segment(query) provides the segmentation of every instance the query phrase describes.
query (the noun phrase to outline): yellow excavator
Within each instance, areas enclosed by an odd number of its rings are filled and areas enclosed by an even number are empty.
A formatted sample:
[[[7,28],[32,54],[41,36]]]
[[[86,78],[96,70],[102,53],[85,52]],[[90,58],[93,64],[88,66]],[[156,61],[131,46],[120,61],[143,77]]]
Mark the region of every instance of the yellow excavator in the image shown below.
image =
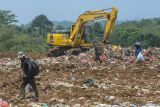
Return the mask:
[[[55,32],[47,34],[47,44],[53,47],[48,54],[48,56],[53,56],[55,57],[66,54],[67,50],[72,50],[72,53],[76,55],[77,54],[82,51],[85,51],[91,48],[89,47],[92,47],[92,43],[86,40],[87,36],[91,36],[89,35],[93,32],[91,32],[91,27],[86,24],[88,22],[105,19],[107,19],[106,23],[105,24],[104,34],[103,39],[104,41],[108,41],[107,40],[112,29],[115,24],[115,23],[117,16],[118,11],[117,8],[113,7],[114,8],[100,10],[90,11],[88,11],[79,16],[77,21],[76,22],[76,23],[71,26],[71,30],[70,31],[62,30],[56,30]],[[90,31],[90,33],[85,33],[88,31]],[[112,11],[109,11],[110,10]],[[110,12],[107,12],[108,11]]]

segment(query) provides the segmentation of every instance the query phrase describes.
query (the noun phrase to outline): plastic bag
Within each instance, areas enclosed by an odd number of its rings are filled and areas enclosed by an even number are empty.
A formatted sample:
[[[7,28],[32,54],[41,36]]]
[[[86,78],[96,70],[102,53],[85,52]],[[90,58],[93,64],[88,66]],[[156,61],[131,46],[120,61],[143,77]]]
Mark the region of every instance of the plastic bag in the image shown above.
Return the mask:
[[[27,84],[26,88],[25,86],[25,92],[28,93],[33,91],[33,89],[31,85],[30,84]]]
[[[144,58],[142,53],[140,52],[137,57],[137,61],[144,61]]]
[[[105,54],[102,54],[99,56],[101,61],[106,61],[107,60],[107,56],[106,58]]]

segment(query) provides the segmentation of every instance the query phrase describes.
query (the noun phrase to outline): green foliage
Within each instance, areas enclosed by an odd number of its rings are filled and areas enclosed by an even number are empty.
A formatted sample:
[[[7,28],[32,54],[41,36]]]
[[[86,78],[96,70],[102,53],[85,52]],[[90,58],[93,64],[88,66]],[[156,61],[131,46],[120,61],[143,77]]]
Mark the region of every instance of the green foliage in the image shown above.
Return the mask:
[[[103,33],[102,23],[96,22],[95,21],[93,28],[94,32],[101,34]]]
[[[3,49],[7,50],[11,49],[9,48],[13,46],[12,45],[10,42],[13,42],[11,40],[13,39],[13,35],[15,31],[13,30],[15,29],[9,28],[0,28],[0,33],[1,31],[0,36],[0,48],[1,46],[0,50],[5,50]]]
[[[12,24],[18,21],[16,19],[15,21],[15,16],[16,18],[15,14],[11,13],[13,12],[9,10],[5,11],[7,10],[0,10],[0,26],[2,27],[3,26],[7,26]]]
[[[65,27],[61,25],[57,25],[55,29],[56,30],[64,30],[65,28]]]
[[[23,25],[19,26],[12,24],[16,22],[15,15],[10,11],[8,11],[0,10],[0,51],[22,51],[39,52],[45,52],[46,42],[46,37],[43,37],[42,34],[45,33],[49,32],[51,31],[53,27],[53,23],[52,22],[48,20],[46,16],[42,15],[37,16],[29,26],[27,25]],[[38,31],[37,29],[38,27]]]
[[[119,44],[123,46],[133,46],[133,44],[137,41],[141,42],[143,47],[145,48],[152,47],[159,47],[160,45],[159,40],[160,42],[160,30],[159,32],[160,27],[159,22],[160,22],[160,18],[156,18],[154,19],[143,19],[139,21],[132,21],[126,22],[116,25],[115,30],[114,28],[112,35],[111,33],[110,40],[115,44]]]
[[[54,25],[53,24],[49,19],[48,21],[48,19],[45,15],[41,14],[42,15],[37,15],[39,16],[35,17],[35,19],[33,19],[31,26],[29,29],[29,31],[34,32],[36,32],[41,35],[45,35],[50,32],[52,31]]]
[[[101,22],[94,22],[96,23],[92,23],[91,27],[90,25],[85,27],[85,33],[86,37],[88,40],[89,41],[96,41],[97,42],[102,40],[103,36],[104,30],[103,26]],[[92,34],[89,34],[90,33]]]

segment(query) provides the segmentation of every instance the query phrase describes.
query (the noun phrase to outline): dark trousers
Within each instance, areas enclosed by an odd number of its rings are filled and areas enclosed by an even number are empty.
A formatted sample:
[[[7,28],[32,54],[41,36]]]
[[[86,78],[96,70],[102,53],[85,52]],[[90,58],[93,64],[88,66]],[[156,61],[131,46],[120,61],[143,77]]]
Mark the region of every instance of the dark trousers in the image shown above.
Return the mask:
[[[20,92],[23,96],[24,98],[25,96],[25,88],[27,84],[30,84],[32,87],[35,93],[36,97],[39,97],[38,90],[37,92],[37,87],[35,82],[35,78],[33,77],[27,78],[29,77],[23,77],[23,82],[20,87]]]
[[[101,54],[98,49],[99,48],[95,47],[95,61],[99,61],[101,63],[103,62],[100,60],[100,56]]]

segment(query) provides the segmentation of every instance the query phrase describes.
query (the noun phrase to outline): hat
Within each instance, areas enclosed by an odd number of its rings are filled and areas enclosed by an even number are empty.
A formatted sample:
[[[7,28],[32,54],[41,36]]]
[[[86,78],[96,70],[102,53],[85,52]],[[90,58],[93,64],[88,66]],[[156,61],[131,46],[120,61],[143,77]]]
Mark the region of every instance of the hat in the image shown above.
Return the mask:
[[[26,55],[22,52],[18,52],[18,53],[17,57],[20,58],[21,58]]]
[[[136,41],[135,46],[141,46],[141,45],[138,41],[137,43]]]

